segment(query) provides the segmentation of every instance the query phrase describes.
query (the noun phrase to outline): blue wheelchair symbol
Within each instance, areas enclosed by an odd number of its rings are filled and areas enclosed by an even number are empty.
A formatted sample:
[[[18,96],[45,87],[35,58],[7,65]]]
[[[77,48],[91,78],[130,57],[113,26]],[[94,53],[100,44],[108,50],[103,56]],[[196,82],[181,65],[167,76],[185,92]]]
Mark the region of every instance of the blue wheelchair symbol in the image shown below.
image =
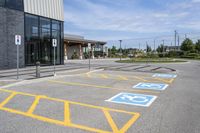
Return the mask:
[[[153,77],[156,78],[168,78],[166,79],[172,78],[176,78],[178,76],[174,74],[154,74]]]
[[[135,89],[142,89],[153,90],[157,90],[161,91],[165,90],[168,86],[167,84],[163,84],[153,83],[140,83],[132,87]]]
[[[133,105],[139,106],[148,107],[154,102],[157,97],[158,96],[146,95],[141,94],[127,93],[121,93],[117,95],[108,100],[105,100],[109,102],[124,104]]]

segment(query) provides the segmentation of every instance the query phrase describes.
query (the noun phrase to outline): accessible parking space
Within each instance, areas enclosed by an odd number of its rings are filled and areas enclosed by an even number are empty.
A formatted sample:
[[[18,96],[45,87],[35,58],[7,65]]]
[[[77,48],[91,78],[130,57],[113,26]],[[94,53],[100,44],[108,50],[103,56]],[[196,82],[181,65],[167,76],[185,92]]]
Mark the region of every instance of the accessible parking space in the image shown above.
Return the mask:
[[[5,89],[0,89],[0,111],[5,113],[11,113],[19,117],[19,116],[31,119],[34,121],[38,121],[50,124],[45,126],[56,126],[61,132],[64,126],[67,132],[102,132],[107,133],[111,132],[118,133],[133,132],[134,127],[148,108],[153,108],[154,103],[158,100],[163,91],[167,89],[174,80],[175,77],[171,78],[155,77],[150,73],[131,72],[131,73],[124,72],[102,71],[96,71],[72,76],[74,75],[48,79],[43,81],[33,82],[12,87]]]
[[[141,94],[127,93],[121,93],[117,95],[108,100],[105,100],[109,102],[118,103],[132,105],[147,107],[148,107],[154,102],[157,97],[158,96],[146,95]]]
[[[133,87],[133,88],[140,89],[153,90],[161,90],[159,91],[165,90],[168,86],[168,84],[164,84],[152,83],[140,83],[134,86]]]

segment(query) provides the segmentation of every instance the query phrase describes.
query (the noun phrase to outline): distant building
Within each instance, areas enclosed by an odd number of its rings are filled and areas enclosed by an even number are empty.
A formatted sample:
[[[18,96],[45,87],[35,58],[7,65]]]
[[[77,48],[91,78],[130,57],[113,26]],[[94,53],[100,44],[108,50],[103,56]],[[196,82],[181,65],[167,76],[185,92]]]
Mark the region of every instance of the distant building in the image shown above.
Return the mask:
[[[181,46],[165,46],[166,52],[173,51],[181,51]]]
[[[88,40],[86,39],[82,36],[67,34],[65,34],[64,37],[64,56],[65,60],[69,59],[73,59],[75,57],[79,59],[84,59],[88,58],[88,43],[92,44],[91,45],[91,51],[90,55],[93,60],[96,57],[104,57],[102,56],[107,55],[107,51],[108,51],[105,46],[106,42],[93,40]]]

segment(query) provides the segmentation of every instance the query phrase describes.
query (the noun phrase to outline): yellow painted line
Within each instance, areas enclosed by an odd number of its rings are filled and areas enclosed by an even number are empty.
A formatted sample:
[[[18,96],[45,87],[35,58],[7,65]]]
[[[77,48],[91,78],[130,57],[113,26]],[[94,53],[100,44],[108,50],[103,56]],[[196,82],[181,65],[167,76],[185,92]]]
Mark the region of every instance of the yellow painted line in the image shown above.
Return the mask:
[[[136,121],[140,116],[140,115],[141,114],[137,113],[124,125],[125,126],[120,129],[120,133],[125,133]]]
[[[16,94],[17,96],[17,93],[16,92],[12,92],[12,94],[3,101],[0,105],[0,107],[2,107],[8,103]]]
[[[1,110],[15,114],[16,114],[28,117],[42,121],[58,125],[62,125],[62,126],[75,128],[82,129],[87,131],[103,133],[112,133],[109,131],[107,131],[99,129],[89,127],[72,123],[71,123],[69,118],[70,118],[69,104],[74,104],[87,107],[100,109],[104,111],[105,109],[105,115],[106,117],[109,121],[109,123],[114,132],[117,131],[116,133],[119,132],[119,131],[116,126],[116,125],[112,119],[108,111],[113,111],[119,113],[123,113],[130,114],[134,115],[132,119],[127,122],[121,130],[120,133],[124,133],[129,129],[131,125],[133,125],[135,121],[139,118],[139,113],[113,109],[97,106],[81,103],[69,101],[64,100],[60,99],[52,98],[45,96],[36,95],[22,92],[11,91],[11,90],[0,89],[0,91],[3,91],[13,93],[5,100],[8,101],[15,95],[20,95],[33,96],[36,98],[34,102],[31,106],[31,109],[32,107],[37,105],[37,101],[38,101],[41,99],[46,99],[55,101],[64,102],[65,108],[65,117],[64,121],[57,120],[49,118],[42,116],[37,115],[30,113],[20,111],[4,107],[1,106],[0,109]]]
[[[99,109],[103,110],[107,110],[115,112],[124,113],[128,114],[132,114],[133,115],[138,113],[132,112],[131,112],[120,110],[113,109],[99,106],[92,105],[83,103],[75,102],[71,101],[67,101],[68,103],[76,105],[83,106],[91,108]],[[47,97],[45,99],[59,102],[67,102],[65,100],[53,98]]]
[[[165,83],[170,83],[169,81],[158,79],[152,77],[138,76],[125,76],[119,75],[121,76],[117,75],[109,75],[109,77],[107,73],[105,77],[105,74],[94,74],[90,75],[88,77],[88,75],[85,77],[93,78],[93,77],[97,78],[106,79],[118,80],[125,81],[130,81],[132,82],[134,78],[134,81],[138,81],[149,82],[161,83],[159,82],[161,81]],[[113,77],[111,76],[115,76],[115,78]]]
[[[49,82],[54,83],[67,85],[76,86],[77,86],[92,87],[104,89],[110,89],[124,91],[137,92],[146,93],[150,93],[159,94],[160,92],[153,91],[143,90],[137,90],[133,89],[129,90],[130,89],[124,89],[114,88],[110,86],[105,86],[95,85],[89,84],[85,84],[74,82],[67,82],[61,81],[49,80]]]
[[[113,132],[107,131],[106,131],[98,129],[88,127],[76,124],[70,124],[70,127],[78,128],[81,129],[93,132],[100,133],[111,133]]]
[[[112,129],[114,133],[119,133],[119,129],[117,127],[110,114],[107,110],[103,110],[103,112],[106,118]]]
[[[29,93],[20,92],[12,91],[13,90],[0,89],[0,91],[6,92],[9,93],[15,93],[23,95],[28,96],[34,97],[38,95],[29,94]]]
[[[101,109],[108,110],[116,112],[124,113],[131,114],[136,114],[133,112],[124,111],[120,110],[117,110],[109,108],[102,107],[100,106],[96,106],[88,104],[81,103],[69,101],[64,100],[55,98],[48,97],[46,96],[42,96],[41,99],[45,99],[54,101],[59,102],[64,102],[62,103],[67,102],[73,104],[79,105],[92,108]],[[30,96],[37,97],[38,95],[31,94],[23,92],[18,92],[4,89],[0,89],[2,91],[9,91],[11,93],[16,93],[18,96],[18,94],[21,95]]]
[[[117,76],[119,75],[115,75],[115,78],[111,75],[107,74],[97,74],[93,73],[94,74],[90,75],[90,78],[95,77],[95,78],[108,79],[119,80],[123,80],[125,79],[116,78],[116,76]]]
[[[5,107],[1,108],[0,109],[1,110],[12,113],[28,117],[39,120],[40,121],[46,122],[54,124],[68,127],[83,129],[84,130],[93,132],[106,133],[112,133],[107,131],[106,131],[93,128],[88,127],[75,124],[71,124],[68,126],[66,126],[64,122],[62,121],[52,119],[41,116],[36,115],[32,114],[30,114],[23,112],[7,108],[3,108]]]
[[[174,83],[172,82],[176,79],[172,79],[168,81],[171,83]]]
[[[52,119],[41,116],[36,115],[32,114],[30,114],[23,112],[7,108],[3,108],[5,107],[1,108],[0,109],[1,110],[6,111],[12,113],[28,117],[39,120],[41,121],[50,123],[58,125],[69,127],[82,129],[88,131],[94,132],[107,133],[112,133],[110,132],[109,132],[102,130],[97,129],[88,127],[75,124],[71,124],[68,126],[66,126],[64,122],[62,121]]]
[[[101,77],[106,79],[110,78],[105,74],[101,74]]]
[[[64,123],[64,122],[57,120],[52,119],[41,116],[36,115],[27,113],[28,112],[24,112],[12,109],[3,107],[1,108],[0,109],[1,110],[2,110],[12,113],[21,115],[33,118],[39,120],[46,122],[53,123],[60,125],[63,125]]]
[[[66,125],[70,125],[71,122],[70,117],[70,107],[69,102],[64,102],[64,122]]]
[[[122,80],[130,80],[128,78],[124,76],[118,75],[117,77]]]
[[[149,81],[142,78],[137,76],[133,76],[133,78],[146,82],[147,82]]]
[[[155,78],[153,79],[157,80],[167,83],[171,83],[167,80],[166,80],[159,78]]]
[[[67,82],[61,81],[49,80],[49,82],[57,83],[69,85],[75,86],[79,86],[90,87],[103,88],[104,88],[107,89],[105,88],[109,89],[112,87],[108,86],[104,86],[96,85],[89,84],[85,84],[74,82]]]
[[[33,103],[27,113],[30,114],[32,114],[33,113],[35,109],[38,104],[41,97],[42,96],[39,96],[35,97],[35,99]]]

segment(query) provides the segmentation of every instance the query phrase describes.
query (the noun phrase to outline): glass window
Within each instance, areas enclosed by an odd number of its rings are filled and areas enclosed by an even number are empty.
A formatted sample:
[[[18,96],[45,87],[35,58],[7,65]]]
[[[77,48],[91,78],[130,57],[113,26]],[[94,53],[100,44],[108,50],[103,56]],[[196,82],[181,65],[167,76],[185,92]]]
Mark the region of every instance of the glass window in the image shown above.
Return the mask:
[[[22,11],[24,10],[23,1],[24,0],[6,0],[6,7],[13,9],[14,9]]]
[[[53,56],[54,50],[52,44],[52,39],[57,39],[57,43],[56,52],[55,57],[56,55],[56,64],[61,64],[63,61],[63,56],[62,58],[63,52],[62,53],[63,49],[63,22],[53,20],[46,18],[28,14],[25,14],[25,46],[26,52],[25,50],[26,58],[26,65],[34,65],[36,61],[40,61],[42,65],[43,64],[48,65],[52,64],[54,60]]]
[[[61,42],[60,31],[56,30],[52,30],[52,38],[57,40],[57,47],[55,48],[56,50],[55,56],[56,60],[56,63],[59,64],[60,62],[60,46]]]
[[[26,31],[26,36],[28,40],[31,40],[31,38],[36,37],[38,37],[39,33],[38,27],[39,25],[38,17],[37,16],[29,15],[26,14],[25,16],[25,20],[26,24],[25,22],[26,28],[25,27]]]
[[[40,52],[41,58],[40,56],[41,63],[46,64],[50,64],[51,62],[51,47],[52,49],[51,40],[51,23],[50,19],[44,18],[41,17],[40,20],[40,43],[41,41],[40,47],[41,51]]]
[[[60,22],[58,21],[52,20],[52,29],[55,30],[60,30]]]
[[[61,35],[60,26],[61,26],[59,21],[52,20],[52,37],[53,39],[57,39],[57,43],[56,52],[55,57],[56,55],[56,63],[59,64],[61,60],[60,56],[61,54],[60,48],[61,44],[60,46],[61,42]]]
[[[0,6],[5,6],[5,0],[0,0]]]
[[[38,54],[39,46],[39,17],[32,15],[30,15],[26,14],[25,17],[25,46],[26,52],[25,50],[26,58],[26,64],[29,65],[35,64],[39,59],[39,52]]]
[[[46,28],[50,29],[50,25],[51,25],[50,19],[44,18],[41,17],[40,20],[40,27],[42,28]]]

